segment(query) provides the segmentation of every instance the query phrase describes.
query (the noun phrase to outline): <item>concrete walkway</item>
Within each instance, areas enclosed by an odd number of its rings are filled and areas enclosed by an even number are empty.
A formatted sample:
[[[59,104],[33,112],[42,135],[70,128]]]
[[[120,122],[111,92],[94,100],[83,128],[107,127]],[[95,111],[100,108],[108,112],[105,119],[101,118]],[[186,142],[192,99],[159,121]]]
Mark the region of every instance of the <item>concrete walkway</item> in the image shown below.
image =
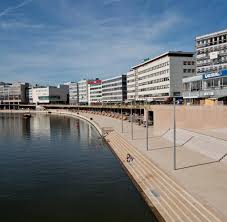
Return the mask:
[[[165,171],[171,178],[187,190],[193,196],[209,208],[213,210],[225,221],[227,221],[227,164],[223,162],[226,158],[220,160],[225,152],[227,152],[227,143],[226,141],[203,135],[198,132],[191,132],[184,129],[177,129],[178,135],[177,142],[178,146],[177,151],[177,170],[173,170],[173,154],[171,137],[172,131],[167,129],[158,135],[151,126],[149,129],[149,151],[146,150],[146,142],[145,138],[146,132],[146,128],[134,124],[134,137],[132,141],[131,136],[131,123],[124,121],[124,130],[121,134],[121,120],[109,117],[87,113],[79,113],[89,118],[92,117],[94,122],[101,127],[111,127],[130,144],[142,153],[159,167]],[[205,143],[207,147],[203,147]]]

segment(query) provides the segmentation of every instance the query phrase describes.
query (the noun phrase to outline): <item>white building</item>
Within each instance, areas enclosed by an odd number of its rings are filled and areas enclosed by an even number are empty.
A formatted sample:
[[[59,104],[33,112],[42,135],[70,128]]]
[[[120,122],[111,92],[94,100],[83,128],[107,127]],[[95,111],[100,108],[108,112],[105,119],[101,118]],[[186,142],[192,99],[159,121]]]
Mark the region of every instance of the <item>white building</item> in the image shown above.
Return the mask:
[[[80,105],[81,104],[86,104],[84,105],[88,104],[88,80],[80,80],[78,83],[79,100]]]
[[[88,103],[89,105],[93,105],[102,103],[102,80],[96,79],[97,80],[88,81]]]
[[[108,79],[102,81],[102,102],[105,103],[119,103],[125,101],[127,98],[127,86],[126,75],[122,75]]]
[[[79,102],[79,92],[78,83],[76,82],[69,82],[71,83],[67,83],[65,84],[69,85],[69,104],[74,105],[78,104]]]
[[[195,74],[195,61],[193,52],[170,51],[148,60],[140,64],[133,67],[127,74],[127,100],[150,101],[167,102],[171,97],[176,96],[181,96],[182,92],[182,78],[191,76]]]
[[[40,104],[65,104],[68,102],[69,86],[67,85],[58,85],[57,87],[53,86],[41,87],[42,86],[33,87],[32,91],[33,103]]]
[[[222,30],[224,31],[221,31],[205,35],[196,37],[196,58],[197,74],[212,73],[221,70],[227,69],[227,30]]]

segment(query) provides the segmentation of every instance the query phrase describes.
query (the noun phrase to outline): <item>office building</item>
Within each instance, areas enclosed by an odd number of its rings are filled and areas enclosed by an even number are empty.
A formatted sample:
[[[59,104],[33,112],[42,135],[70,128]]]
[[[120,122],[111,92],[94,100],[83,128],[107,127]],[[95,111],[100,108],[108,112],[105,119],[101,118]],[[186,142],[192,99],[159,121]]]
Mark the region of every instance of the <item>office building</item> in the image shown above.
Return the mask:
[[[69,86],[69,104],[74,105],[80,104],[79,103],[79,92],[78,83],[76,82],[71,82],[66,84]]]
[[[131,68],[131,69],[127,74],[127,86],[128,90],[127,95],[128,101],[136,100],[137,101],[162,102],[166,102],[170,101],[172,97],[180,97],[182,93],[182,78],[191,76],[195,74],[195,60],[193,52],[170,51],[148,60]]]
[[[91,105],[97,105],[102,103],[102,80],[96,79],[97,80],[92,80],[88,81],[88,104]]]
[[[212,73],[214,73],[224,69],[227,69],[227,30],[223,30],[225,31],[221,31],[196,37],[196,58],[197,74]]]
[[[122,75],[107,79],[106,79],[102,81],[102,102],[105,103],[120,103],[126,100],[127,98],[127,84],[126,75]]]
[[[79,104],[83,105],[87,105],[88,103],[88,80],[80,80],[78,83],[79,100]]]
[[[7,83],[1,82],[0,85],[0,102],[3,104],[24,104],[28,103],[27,91],[28,89],[29,84],[27,83],[19,83],[21,82],[13,83]]]
[[[32,97],[33,103],[38,104],[66,104],[68,103],[69,91],[69,86],[67,85],[58,85],[57,87],[55,86],[39,86],[33,87],[32,92]]]
[[[227,104],[227,70],[221,70],[215,73],[209,73],[197,75],[192,77],[184,78],[183,81],[183,97],[186,103],[195,104],[212,104],[214,103]]]

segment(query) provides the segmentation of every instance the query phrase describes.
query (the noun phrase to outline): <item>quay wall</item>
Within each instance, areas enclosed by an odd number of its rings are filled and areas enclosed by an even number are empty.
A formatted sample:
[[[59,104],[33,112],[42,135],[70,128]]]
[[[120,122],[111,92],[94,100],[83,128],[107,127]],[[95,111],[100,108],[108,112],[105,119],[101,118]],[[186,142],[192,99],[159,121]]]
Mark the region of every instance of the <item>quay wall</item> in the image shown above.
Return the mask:
[[[176,105],[176,124],[177,128],[200,129],[223,128],[227,127],[227,106],[184,106]],[[173,124],[173,106],[166,105],[168,106],[162,106],[149,106],[148,110],[153,111],[154,124],[155,130],[161,129],[159,130],[165,129],[172,128]]]

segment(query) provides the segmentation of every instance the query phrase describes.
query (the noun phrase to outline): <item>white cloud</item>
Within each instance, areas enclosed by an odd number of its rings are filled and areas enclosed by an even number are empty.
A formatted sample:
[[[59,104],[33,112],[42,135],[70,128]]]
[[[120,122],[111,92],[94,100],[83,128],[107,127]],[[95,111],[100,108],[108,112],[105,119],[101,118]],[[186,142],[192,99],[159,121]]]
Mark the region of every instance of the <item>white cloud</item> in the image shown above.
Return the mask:
[[[0,17],[4,16],[16,10],[17,9],[21,8],[26,5],[33,1],[34,0],[26,0],[22,2],[17,5],[10,7],[7,8],[0,12]]]

